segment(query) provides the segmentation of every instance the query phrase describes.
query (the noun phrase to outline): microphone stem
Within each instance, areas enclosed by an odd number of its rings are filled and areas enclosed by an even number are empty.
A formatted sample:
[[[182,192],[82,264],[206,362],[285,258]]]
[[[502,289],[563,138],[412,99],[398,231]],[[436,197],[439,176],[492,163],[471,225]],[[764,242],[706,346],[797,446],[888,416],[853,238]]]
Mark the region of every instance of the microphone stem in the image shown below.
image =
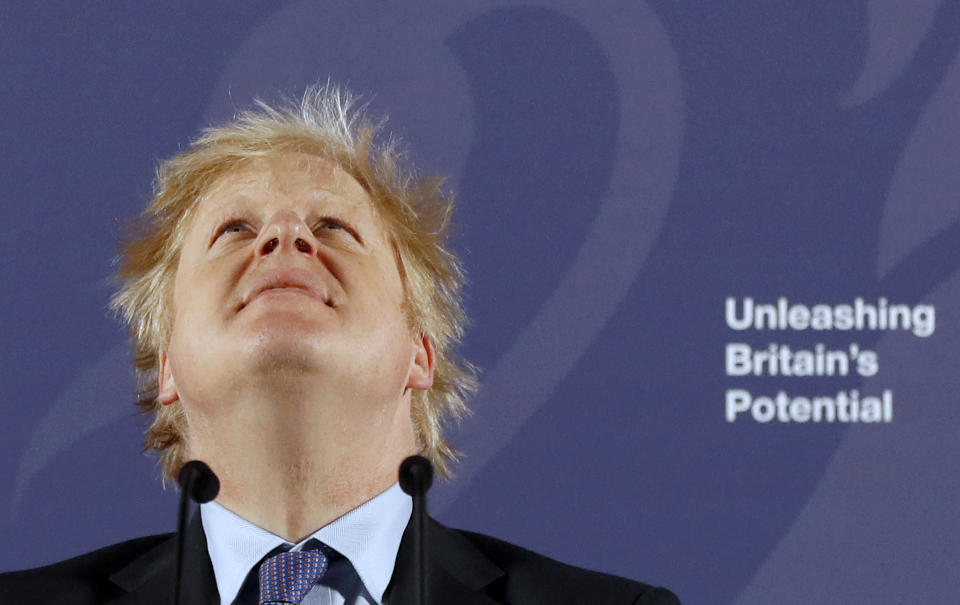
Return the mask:
[[[426,495],[423,490],[419,490],[413,495],[417,529],[415,539],[417,557],[416,561],[417,567],[416,575],[418,579],[417,594],[414,601],[420,605],[428,604],[427,562],[426,558],[428,550],[426,543],[427,516]]]
[[[177,542],[177,561],[175,585],[174,598],[173,605],[181,605],[181,592],[185,547],[185,528],[189,505],[191,499],[188,495],[192,494],[194,479],[193,475],[189,474],[185,479],[184,483],[181,487],[181,495],[179,503]]]

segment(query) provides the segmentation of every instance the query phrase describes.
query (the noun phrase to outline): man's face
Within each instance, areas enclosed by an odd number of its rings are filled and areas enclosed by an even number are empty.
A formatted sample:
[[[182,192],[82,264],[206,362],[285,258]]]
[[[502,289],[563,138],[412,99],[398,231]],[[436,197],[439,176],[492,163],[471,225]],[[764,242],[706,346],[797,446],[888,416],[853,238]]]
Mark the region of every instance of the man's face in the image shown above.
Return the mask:
[[[160,401],[168,403],[179,398],[194,407],[214,398],[217,392],[275,380],[285,382],[305,377],[321,379],[324,387],[386,402],[400,400],[408,388],[428,388],[432,373],[432,353],[426,340],[412,334],[403,311],[403,288],[393,249],[383,223],[365,190],[341,168],[317,157],[291,154],[269,159],[257,159],[227,173],[202,197],[185,238],[174,285],[174,320],[169,347],[161,355]]]

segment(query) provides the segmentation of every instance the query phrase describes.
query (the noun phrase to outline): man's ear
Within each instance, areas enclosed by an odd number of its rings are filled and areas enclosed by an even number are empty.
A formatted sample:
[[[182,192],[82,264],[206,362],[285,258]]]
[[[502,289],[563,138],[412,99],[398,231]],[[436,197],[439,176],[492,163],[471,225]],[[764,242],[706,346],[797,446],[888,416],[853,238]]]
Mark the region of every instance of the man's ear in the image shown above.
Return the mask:
[[[436,360],[434,348],[430,337],[422,333],[416,342],[416,352],[411,364],[411,370],[408,378],[407,389],[411,388],[425,390],[432,387]]]
[[[179,395],[172,372],[171,365],[167,356],[166,352],[162,351],[159,354],[158,386],[158,401],[163,405],[168,405],[179,400]]]

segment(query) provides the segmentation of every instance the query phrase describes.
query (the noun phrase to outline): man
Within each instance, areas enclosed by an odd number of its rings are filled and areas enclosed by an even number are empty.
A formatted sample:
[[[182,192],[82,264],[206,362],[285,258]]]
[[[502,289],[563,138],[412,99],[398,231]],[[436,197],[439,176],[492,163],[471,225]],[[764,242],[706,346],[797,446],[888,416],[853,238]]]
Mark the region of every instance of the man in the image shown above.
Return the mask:
[[[438,179],[415,179],[393,146],[374,142],[375,130],[344,94],[329,86],[309,89],[300,104],[278,109],[263,104],[222,127],[210,129],[186,151],[160,166],[153,199],[138,231],[123,251],[120,289],[113,302],[131,326],[141,387],[140,406],[153,417],[146,444],[159,452],[166,476],[174,478],[187,459],[204,459],[221,480],[217,501],[205,504],[188,529],[183,590],[185,603],[256,603],[292,587],[280,581],[290,565],[305,573],[283,603],[409,603],[413,588],[411,501],[397,486],[397,469],[404,458],[419,451],[444,475],[455,455],[440,433],[444,419],[461,415],[474,382],[472,370],[453,355],[464,321],[459,295],[462,276],[458,260],[443,242],[453,205]],[[670,591],[569,567],[492,538],[451,530],[431,521],[429,573],[433,603],[677,603]],[[126,542],[42,569],[6,574],[0,580],[0,601],[47,603],[169,603],[175,581],[175,540],[168,535]]]

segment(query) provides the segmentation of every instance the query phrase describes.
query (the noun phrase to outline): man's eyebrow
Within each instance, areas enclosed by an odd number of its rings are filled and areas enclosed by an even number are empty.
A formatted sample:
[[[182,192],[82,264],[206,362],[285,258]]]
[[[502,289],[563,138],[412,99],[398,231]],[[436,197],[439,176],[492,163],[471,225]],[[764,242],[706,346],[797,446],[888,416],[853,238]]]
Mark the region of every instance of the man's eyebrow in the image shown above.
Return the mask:
[[[332,220],[338,222],[362,247],[366,248],[366,242],[356,226],[356,220],[344,216],[345,213],[337,211],[337,209],[313,209],[306,218],[308,226],[311,230],[315,229],[317,225],[325,220]]]
[[[195,223],[198,227],[202,227],[207,234],[207,241],[208,245],[212,244],[216,237],[217,232],[224,221],[236,218],[239,219],[247,217],[252,213],[248,198],[242,195],[241,199],[233,200],[228,201],[213,208],[207,208],[198,213],[194,218]],[[200,226],[198,223],[204,223]]]

